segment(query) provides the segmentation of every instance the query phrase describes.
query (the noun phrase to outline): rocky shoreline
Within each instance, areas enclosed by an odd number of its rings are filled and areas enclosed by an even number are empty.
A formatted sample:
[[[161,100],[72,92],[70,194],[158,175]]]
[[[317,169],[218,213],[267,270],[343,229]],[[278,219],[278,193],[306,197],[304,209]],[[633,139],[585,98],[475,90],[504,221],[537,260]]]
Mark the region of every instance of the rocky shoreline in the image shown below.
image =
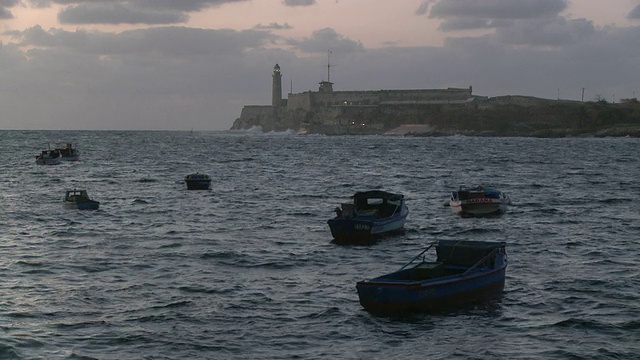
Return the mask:
[[[586,138],[591,137],[595,138],[616,137],[629,137],[640,138],[640,127],[634,127],[632,128],[617,128],[603,129],[592,132],[586,132],[579,129],[567,129],[543,130],[531,132],[512,132],[506,133],[502,132],[490,131],[444,131],[414,132],[409,132],[401,134],[384,134],[387,135],[412,136],[415,137],[438,137],[455,136],[494,137],[522,137],[545,138],[564,138],[575,137]]]

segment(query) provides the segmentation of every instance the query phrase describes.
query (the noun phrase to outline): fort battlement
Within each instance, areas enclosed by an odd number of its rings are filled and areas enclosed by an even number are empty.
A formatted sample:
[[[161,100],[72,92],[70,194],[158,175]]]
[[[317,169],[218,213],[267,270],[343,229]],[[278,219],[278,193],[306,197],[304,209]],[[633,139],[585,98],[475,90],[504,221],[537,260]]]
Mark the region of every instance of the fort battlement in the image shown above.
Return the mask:
[[[350,91],[314,92],[310,91],[297,94],[289,94],[287,105],[287,110],[294,110],[299,109],[311,111],[319,107],[340,106],[375,106],[387,104],[465,104],[474,98],[471,88],[428,89],[400,90]]]

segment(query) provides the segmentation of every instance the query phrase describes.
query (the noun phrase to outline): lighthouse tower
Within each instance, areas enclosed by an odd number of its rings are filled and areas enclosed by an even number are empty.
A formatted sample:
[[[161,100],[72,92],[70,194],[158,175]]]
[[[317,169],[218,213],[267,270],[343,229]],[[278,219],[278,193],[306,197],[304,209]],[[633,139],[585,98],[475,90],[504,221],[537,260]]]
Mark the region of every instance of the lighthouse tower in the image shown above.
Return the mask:
[[[272,92],[272,106],[277,107],[281,105],[282,101],[282,85],[281,81],[282,75],[281,76],[280,66],[277,64],[275,64],[272,76],[273,77]]]

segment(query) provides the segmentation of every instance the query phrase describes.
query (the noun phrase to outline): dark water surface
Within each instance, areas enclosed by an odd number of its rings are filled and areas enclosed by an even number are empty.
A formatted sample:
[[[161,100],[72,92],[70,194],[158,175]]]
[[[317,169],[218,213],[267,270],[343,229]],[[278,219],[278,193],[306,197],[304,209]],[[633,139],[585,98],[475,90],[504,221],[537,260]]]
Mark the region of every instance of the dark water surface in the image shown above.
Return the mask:
[[[640,351],[640,162],[640,140],[632,138],[584,139],[474,138],[464,137],[427,138],[298,136],[290,134],[135,132],[0,131],[0,142],[5,152],[0,159],[0,327],[0,359],[497,359],[638,358]],[[374,316],[360,308],[355,282],[395,270],[436,239],[492,240],[506,241],[509,260],[504,297],[498,307],[470,309],[446,315]],[[340,246],[332,244],[326,220],[333,216],[333,208],[357,191],[378,188],[405,194],[410,211],[405,233],[370,246]],[[513,204],[504,216],[492,218],[459,218],[443,205],[450,191],[461,185],[491,185],[510,194]],[[69,141],[79,145],[82,161],[54,166],[36,166],[35,155],[49,143],[59,145]],[[99,211],[66,210],[61,204],[65,188],[84,188],[102,205]],[[182,178],[197,171],[213,176],[212,191],[187,191]]]

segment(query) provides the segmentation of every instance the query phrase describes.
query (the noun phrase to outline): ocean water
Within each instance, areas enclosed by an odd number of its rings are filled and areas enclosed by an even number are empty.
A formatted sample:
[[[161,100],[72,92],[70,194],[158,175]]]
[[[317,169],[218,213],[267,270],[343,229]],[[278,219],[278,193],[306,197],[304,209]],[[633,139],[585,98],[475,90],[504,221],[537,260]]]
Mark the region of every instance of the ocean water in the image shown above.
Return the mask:
[[[574,138],[552,139],[449,137],[436,138],[299,136],[291,133],[212,132],[0,131],[0,141],[6,153],[0,159],[0,359],[572,359],[592,358],[631,359],[640,357],[640,161],[640,138]],[[442,239],[506,241],[509,260],[504,296],[499,304],[436,315],[418,314],[399,317],[373,316],[359,306],[355,282],[396,270],[433,241]],[[327,223],[334,208],[358,190],[381,189],[405,194],[410,211],[405,234],[386,238],[371,246],[333,245]],[[461,185],[490,185],[510,194],[513,204],[504,216],[489,218],[460,218],[445,205],[449,192]],[[52,166],[35,165],[35,156],[42,148],[72,142],[82,151],[81,161]],[[98,211],[74,211],[62,207],[64,190],[76,187],[85,189],[102,204]],[[192,172],[208,173],[214,179],[211,191],[187,191],[182,178]]]

